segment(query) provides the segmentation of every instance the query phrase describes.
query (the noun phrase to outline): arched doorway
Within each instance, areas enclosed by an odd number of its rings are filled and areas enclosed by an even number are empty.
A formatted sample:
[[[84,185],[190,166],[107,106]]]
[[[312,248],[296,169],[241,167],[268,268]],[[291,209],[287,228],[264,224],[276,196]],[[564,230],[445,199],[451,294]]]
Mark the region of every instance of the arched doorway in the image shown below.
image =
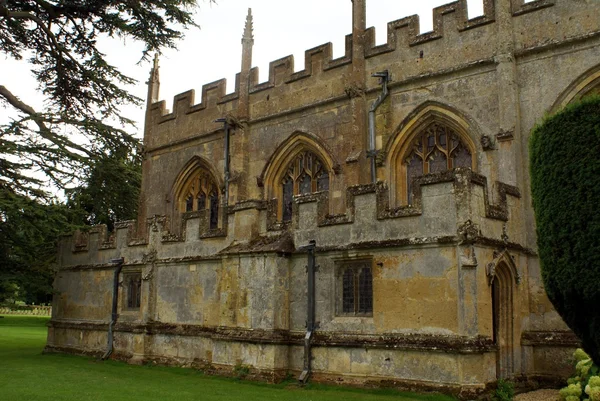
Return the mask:
[[[515,372],[515,356],[516,348],[514,332],[514,323],[515,309],[514,305],[515,289],[515,280],[510,269],[504,261],[496,266],[491,285],[492,306],[493,320],[493,340],[497,347],[496,368],[496,372],[497,378],[505,379],[513,376]]]

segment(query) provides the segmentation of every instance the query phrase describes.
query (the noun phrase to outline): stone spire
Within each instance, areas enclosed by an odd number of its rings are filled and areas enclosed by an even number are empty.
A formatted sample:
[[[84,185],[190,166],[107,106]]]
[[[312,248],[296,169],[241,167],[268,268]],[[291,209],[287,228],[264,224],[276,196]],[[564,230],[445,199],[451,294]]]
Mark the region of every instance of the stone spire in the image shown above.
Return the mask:
[[[160,84],[159,71],[159,60],[158,55],[156,52],[153,61],[153,66],[150,72],[150,75],[147,83],[148,87],[147,103],[147,107],[154,103],[158,101]]]
[[[251,8],[249,8],[248,13],[246,19],[244,33],[241,42],[243,46],[242,51],[242,73],[250,70],[252,62],[252,48],[254,43],[253,30],[253,18]]]
[[[246,20],[244,32],[242,40],[242,44],[247,44],[253,45],[254,41],[253,34],[253,18],[251,8],[249,8]]]
[[[253,32],[253,18],[251,8],[249,8],[246,19],[244,33],[241,41],[242,45],[242,55],[239,92],[238,117],[242,120],[248,119],[249,107],[249,96],[250,76],[250,72],[252,65],[252,48],[254,43]]]

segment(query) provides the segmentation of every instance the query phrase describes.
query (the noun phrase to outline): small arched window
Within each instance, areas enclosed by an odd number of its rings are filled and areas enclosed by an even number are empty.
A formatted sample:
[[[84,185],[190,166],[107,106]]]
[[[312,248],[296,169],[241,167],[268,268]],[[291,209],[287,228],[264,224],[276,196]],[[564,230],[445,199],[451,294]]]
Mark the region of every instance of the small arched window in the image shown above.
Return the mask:
[[[209,228],[214,229],[218,228],[219,198],[218,187],[206,171],[201,170],[192,177],[184,187],[184,191],[182,191],[182,198],[179,203],[181,212],[193,212],[206,210],[209,215]]]
[[[309,151],[305,151],[298,154],[289,164],[282,178],[280,183],[282,191],[282,221],[290,221],[292,216],[292,211],[293,195],[308,194],[321,191],[329,190],[329,182],[330,176],[325,164],[313,153]]]
[[[438,123],[432,123],[415,137],[407,150],[401,167],[404,171],[400,173],[400,177],[404,176],[406,181],[406,194],[409,205],[412,203],[412,196],[415,179],[425,174],[441,172],[458,167],[462,167],[473,168],[473,157],[471,152],[458,133],[446,126]]]

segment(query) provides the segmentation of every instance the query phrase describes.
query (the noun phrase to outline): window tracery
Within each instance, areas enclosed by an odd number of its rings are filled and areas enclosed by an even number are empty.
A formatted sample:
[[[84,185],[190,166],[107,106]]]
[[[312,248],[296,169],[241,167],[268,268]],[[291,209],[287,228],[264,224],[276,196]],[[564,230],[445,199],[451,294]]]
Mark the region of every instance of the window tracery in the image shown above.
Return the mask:
[[[192,177],[182,193],[181,212],[191,212],[207,210],[209,214],[209,228],[214,229],[218,228],[219,200],[219,191],[217,186],[208,172],[202,170]]]
[[[305,151],[298,154],[289,164],[281,180],[282,198],[282,221],[291,221],[293,197],[295,195],[306,194],[328,190],[329,188],[329,173],[324,163],[313,153],[309,151]]]
[[[406,180],[406,194],[409,205],[412,201],[412,194],[415,179],[425,174],[442,172],[448,170],[459,167],[473,168],[473,158],[471,152],[458,133],[446,126],[437,123],[433,123],[416,136],[403,159],[404,176]]]

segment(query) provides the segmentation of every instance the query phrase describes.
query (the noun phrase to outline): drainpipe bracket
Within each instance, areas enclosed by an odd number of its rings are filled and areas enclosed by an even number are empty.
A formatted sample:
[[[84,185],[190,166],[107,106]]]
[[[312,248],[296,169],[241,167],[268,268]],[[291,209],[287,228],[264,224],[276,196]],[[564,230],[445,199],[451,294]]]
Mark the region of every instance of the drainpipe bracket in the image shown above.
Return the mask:
[[[380,151],[378,150],[367,150],[366,153],[366,157],[369,158],[376,158]]]

